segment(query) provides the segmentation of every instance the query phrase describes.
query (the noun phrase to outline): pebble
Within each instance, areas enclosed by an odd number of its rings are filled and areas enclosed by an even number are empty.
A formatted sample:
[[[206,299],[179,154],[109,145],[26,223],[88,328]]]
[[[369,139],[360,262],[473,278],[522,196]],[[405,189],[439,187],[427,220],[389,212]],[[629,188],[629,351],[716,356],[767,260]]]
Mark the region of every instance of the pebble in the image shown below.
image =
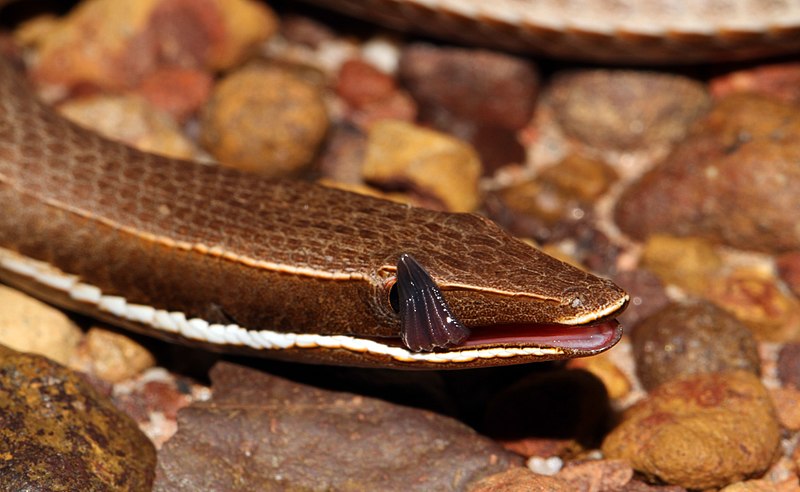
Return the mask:
[[[402,51],[399,67],[399,78],[419,106],[419,117],[422,122],[470,143],[480,155],[487,174],[505,164],[525,162],[526,153],[515,132],[528,124],[533,114],[539,89],[538,69],[528,61],[506,54],[477,49],[438,47],[427,44],[412,44]]]
[[[444,111],[461,119],[514,130],[522,128],[528,123],[533,113],[539,86],[539,77],[536,67],[526,60],[501,53],[483,50],[442,47],[425,44],[413,44],[403,49],[399,69],[399,78],[420,105],[420,110],[424,115]]]
[[[210,101],[203,114],[201,137],[202,143],[222,164],[272,177],[289,176],[299,173],[310,165],[328,128],[328,118],[320,88],[308,82],[291,71],[278,67],[250,66],[228,75],[215,87]]]
[[[651,392],[648,396],[624,413],[622,423],[607,436],[601,447],[606,458],[627,460],[635,470],[654,480],[694,489],[721,487],[765,472],[776,457],[780,441],[780,430],[769,394],[755,375],[743,371],[701,374],[667,382]]]
[[[394,79],[368,63],[358,60],[348,60],[341,67],[339,71],[335,89],[337,93],[353,110],[349,118],[357,126],[367,130],[373,123],[387,119],[413,122],[417,115],[417,108],[415,103],[407,93],[398,88]]]
[[[790,296],[780,287],[778,279],[774,277],[772,272],[750,267],[741,267],[728,274],[719,277],[711,284],[704,296],[733,314],[753,331],[757,339],[776,342],[794,340],[800,337],[800,301]]]
[[[713,244],[706,239],[695,237],[688,237],[684,238],[660,234],[653,234],[647,238],[642,252],[641,266],[656,274],[664,284],[669,284],[677,286],[690,293],[700,294],[705,293],[721,269],[723,263]]]
[[[551,84],[550,100],[556,112],[556,116],[564,132],[588,147],[603,150],[628,151],[670,144],[683,138],[694,121],[706,112],[710,104],[710,98],[703,84],[682,76],[652,72],[621,70],[598,70],[573,71],[557,74]]]
[[[0,348],[0,411],[4,424],[0,432],[3,453],[2,490],[150,490],[153,480],[156,458],[154,447],[133,421],[114,407],[108,399],[99,395],[83,377],[41,356],[18,353],[6,348]]]
[[[181,159],[191,159],[199,153],[192,142],[186,138],[174,120],[167,114],[158,110],[141,97],[133,95],[126,96],[96,95],[94,96],[70,100],[58,107],[59,113],[67,118],[108,138],[122,142],[143,151]]]
[[[718,102],[708,116],[696,126],[695,131],[677,146],[670,156],[627,188],[616,205],[615,220],[622,231],[641,241],[655,233],[701,237],[739,249],[776,253],[800,249],[800,232],[793,214],[786,212],[800,209],[800,194],[794,192],[800,185],[800,112],[791,105],[751,94],[729,96]]]
[[[641,321],[632,331],[632,337],[637,376],[645,389],[652,389],[670,380],[696,374],[740,370],[746,371],[758,376],[760,372],[760,362],[757,344],[750,330],[734,317],[718,307],[707,302],[695,302],[667,305],[663,309]]]
[[[75,355],[83,334],[79,327],[61,311],[16,290],[0,284],[0,344],[22,352],[28,352],[42,355],[62,364],[68,364]]]
[[[68,93],[78,86],[86,85],[108,89],[122,89],[136,86],[143,77],[159,67],[176,66],[222,70],[234,66],[277,30],[277,20],[274,13],[262,3],[249,0],[209,0],[201,2],[190,2],[175,0],[151,0],[135,2],[121,2],[114,0],[97,0],[90,2],[82,2],[39,40],[37,62],[31,74],[38,84],[60,87],[60,93]]]
[[[479,193],[480,161],[476,153],[468,144],[442,133],[399,121],[386,120],[375,123],[369,130],[362,173],[364,180],[381,188],[394,189],[406,189],[430,201],[430,205],[453,212],[471,212],[478,206],[480,198]]]
[[[572,485],[567,481],[552,477],[534,473],[524,468],[513,468],[506,471],[487,477],[472,485],[468,488],[468,492],[571,492],[575,490]]]
[[[109,382],[119,382],[133,377],[155,365],[155,358],[146,348],[124,335],[96,327],[90,329],[84,342],[90,362],[90,371],[95,375]]]
[[[555,477],[567,481],[572,485],[574,490],[619,491],[633,479],[634,471],[628,463],[622,460],[589,460],[573,462],[564,467]]]
[[[778,274],[782,280],[796,297],[800,298],[800,252],[790,252],[777,257],[776,264]]]

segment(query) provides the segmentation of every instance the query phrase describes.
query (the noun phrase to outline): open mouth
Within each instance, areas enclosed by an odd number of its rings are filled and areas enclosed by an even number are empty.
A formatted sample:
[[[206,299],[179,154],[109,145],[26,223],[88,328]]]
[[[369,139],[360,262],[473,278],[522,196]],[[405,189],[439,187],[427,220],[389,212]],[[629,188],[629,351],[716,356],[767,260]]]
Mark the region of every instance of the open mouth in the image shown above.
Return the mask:
[[[532,323],[469,327],[470,335],[460,346],[449,349],[472,348],[484,346],[492,347],[501,346],[530,346],[563,348],[574,352],[596,352],[609,348],[618,342],[622,335],[622,329],[619,323],[613,319],[587,325],[568,325],[552,323],[542,324]]]

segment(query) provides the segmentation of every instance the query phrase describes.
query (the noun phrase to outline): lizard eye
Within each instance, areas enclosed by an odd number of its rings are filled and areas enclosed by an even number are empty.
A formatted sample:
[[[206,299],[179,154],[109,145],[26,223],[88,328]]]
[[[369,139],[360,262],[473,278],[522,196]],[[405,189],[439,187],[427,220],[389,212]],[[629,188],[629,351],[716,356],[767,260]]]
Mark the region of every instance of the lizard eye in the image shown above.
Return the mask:
[[[392,291],[396,292],[397,311],[401,321],[401,338],[408,349],[415,352],[426,351],[458,345],[464,342],[469,335],[469,331],[453,314],[436,284],[424,268],[409,254],[400,254],[397,266],[397,280],[390,290],[390,300],[394,309],[395,304],[392,300]]]

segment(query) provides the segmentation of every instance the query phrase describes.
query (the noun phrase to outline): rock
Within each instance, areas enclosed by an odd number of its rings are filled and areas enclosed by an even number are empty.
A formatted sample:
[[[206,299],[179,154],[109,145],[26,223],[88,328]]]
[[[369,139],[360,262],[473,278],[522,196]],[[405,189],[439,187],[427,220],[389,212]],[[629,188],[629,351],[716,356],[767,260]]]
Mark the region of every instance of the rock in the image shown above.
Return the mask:
[[[457,421],[430,412],[392,404],[362,396],[319,389],[294,383],[253,370],[222,363],[211,371],[214,395],[210,402],[195,403],[179,412],[179,432],[164,445],[160,453],[155,490],[332,490],[464,490],[468,484],[521,463],[520,459]]]
[[[391,96],[397,89],[395,81],[391,76],[382,72],[368,63],[355,59],[351,59],[342,64],[339,71],[335,87],[337,94],[348,104],[356,108],[362,108]]]
[[[0,447],[4,450],[1,474],[3,490],[151,490],[156,458],[154,447],[130,418],[120,412],[105,398],[100,396],[82,377],[43,357],[18,353],[2,347],[0,351],[0,413],[3,423],[0,427]]]
[[[710,80],[710,91],[715,98],[722,99],[736,93],[755,93],[765,95],[789,103],[800,103],[800,63],[793,62],[768,65],[764,65],[737,71]]]
[[[622,231],[640,240],[657,233],[701,237],[737,248],[774,253],[800,249],[800,231],[791,210],[800,210],[800,194],[795,192],[800,186],[800,112],[793,106],[755,95],[735,95],[719,101],[709,115],[696,125],[691,135],[678,146],[668,158],[628,187],[616,204],[615,219]]]
[[[676,379],[695,374],[742,370],[758,376],[760,372],[760,361],[756,341],[748,328],[730,314],[707,302],[693,302],[684,304],[671,304],[639,323],[632,332],[633,348],[638,378],[646,389],[652,389],[672,379]]]
[[[341,66],[336,84],[336,93],[354,110],[348,119],[361,128],[368,129],[373,123],[386,119],[414,122],[417,112],[416,104],[406,92],[398,89],[394,79],[366,62],[358,60],[349,60]]]
[[[468,492],[567,492],[575,490],[569,482],[552,477],[536,474],[524,468],[512,468],[512,469],[487,477],[473,484],[468,488]]]
[[[789,385],[800,390],[800,342],[786,343],[780,350],[777,363],[777,369],[778,377],[784,385]]]
[[[718,273],[722,266],[722,261],[711,243],[707,240],[694,237],[682,238],[659,234],[655,234],[647,238],[642,254],[641,265],[656,274],[664,284],[673,284],[689,292],[698,294],[706,292]]]
[[[158,110],[141,97],[135,96],[106,96],[98,95],[68,101],[58,107],[59,114],[108,138],[122,142],[144,151],[182,159],[192,159],[197,153],[194,144],[185,137],[174,120],[164,113]]]
[[[118,89],[135,87],[144,75],[158,67],[173,66],[204,68],[220,70],[234,66],[277,30],[277,18],[265,5],[251,0],[209,0],[201,2],[189,2],[181,0],[146,0],[134,2],[120,2],[113,0],[95,0],[81,3],[56,27],[48,30],[38,44],[40,48],[32,78],[40,84],[62,87],[59,92],[67,92],[81,85]]]
[[[362,176],[367,182],[390,189],[407,189],[445,210],[456,212],[473,211],[479,205],[479,193],[480,161],[474,151],[468,144],[446,135],[403,122],[386,120],[374,124],[369,131]]]
[[[399,68],[400,78],[418,104],[423,115],[444,111],[460,119],[515,130],[521,128],[528,123],[532,115],[538,90],[539,79],[536,67],[527,61],[509,55],[483,50],[438,47],[426,44],[413,44],[403,51]],[[423,116],[427,121],[437,119]]]
[[[74,355],[83,336],[81,329],[61,311],[16,290],[0,284],[0,344],[22,352],[29,352],[42,355],[62,364],[67,364]]]
[[[483,50],[437,47],[425,44],[414,44],[403,50],[399,67],[399,77],[418,104],[421,122],[453,135],[471,144],[480,156],[487,175],[504,164],[525,162],[526,153],[515,132],[529,123],[532,116],[539,87],[538,69],[529,62],[509,55]]]
[[[90,371],[95,375],[109,382],[118,382],[132,377],[155,365],[155,358],[146,348],[124,335],[99,328],[91,328],[87,334],[85,344],[91,364]]]
[[[320,89],[289,71],[276,67],[251,66],[232,73],[219,82],[203,115],[201,142],[224,165],[273,177],[288,176],[298,173],[310,164],[328,128],[328,119]]]
[[[135,91],[153,106],[168,114],[176,121],[184,123],[204,106],[210,95],[213,82],[211,75],[207,72],[195,69],[177,68],[164,68],[155,71],[145,76]]]
[[[800,302],[785,293],[780,287],[777,280],[771,272],[756,268],[743,267],[735,270],[729,274],[718,278],[710,286],[704,296],[731,313],[748,326],[759,340],[778,341],[796,340],[800,335]]]
[[[587,146],[603,150],[630,151],[650,147],[669,145],[683,138],[692,123],[706,112],[711,100],[702,84],[684,77],[662,73],[621,70],[584,70],[557,74],[552,82],[550,99],[564,132]]]
[[[664,286],[658,277],[645,268],[636,269],[617,273],[612,279],[628,293],[630,297],[629,305],[618,319],[626,329],[626,333],[641,320],[656,312],[670,302],[666,294]]]
[[[756,376],[743,371],[724,373],[701,374],[667,382],[651,392],[648,397],[625,412],[622,423],[607,436],[601,448],[606,458],[627,460],[635,470],[655,480],[694,489],[721,487],[751,476],[757,476],[767,470],[776,456],[780,442],[780,431],[769,395]]]
[[[619,491],[632,479],[634,472],[629,464],[621,460],[594,460],[567,464],[555,477],[566,481],[572,485],[573,490]]]
[[[782,280],[793,293],[796,297],[800,298],[800,252],[790,252],[778,257],[776,263],[778,274]]]

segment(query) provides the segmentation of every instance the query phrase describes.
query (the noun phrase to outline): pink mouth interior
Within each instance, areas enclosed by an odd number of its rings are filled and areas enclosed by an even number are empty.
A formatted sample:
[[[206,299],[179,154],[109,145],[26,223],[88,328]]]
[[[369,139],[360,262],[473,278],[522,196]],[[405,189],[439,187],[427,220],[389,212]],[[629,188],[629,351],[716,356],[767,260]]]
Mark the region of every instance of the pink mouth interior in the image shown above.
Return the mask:
[[[486,345],[507,345],[553,347],[559,347],[579,351],[597,351],[611,347],[619,340],[622,334],[622,330],[617,320],[609,320],[589,325],[535,324],[521,324],[499,325],[483,327],[470,327],[471,335],[459,348]]]

